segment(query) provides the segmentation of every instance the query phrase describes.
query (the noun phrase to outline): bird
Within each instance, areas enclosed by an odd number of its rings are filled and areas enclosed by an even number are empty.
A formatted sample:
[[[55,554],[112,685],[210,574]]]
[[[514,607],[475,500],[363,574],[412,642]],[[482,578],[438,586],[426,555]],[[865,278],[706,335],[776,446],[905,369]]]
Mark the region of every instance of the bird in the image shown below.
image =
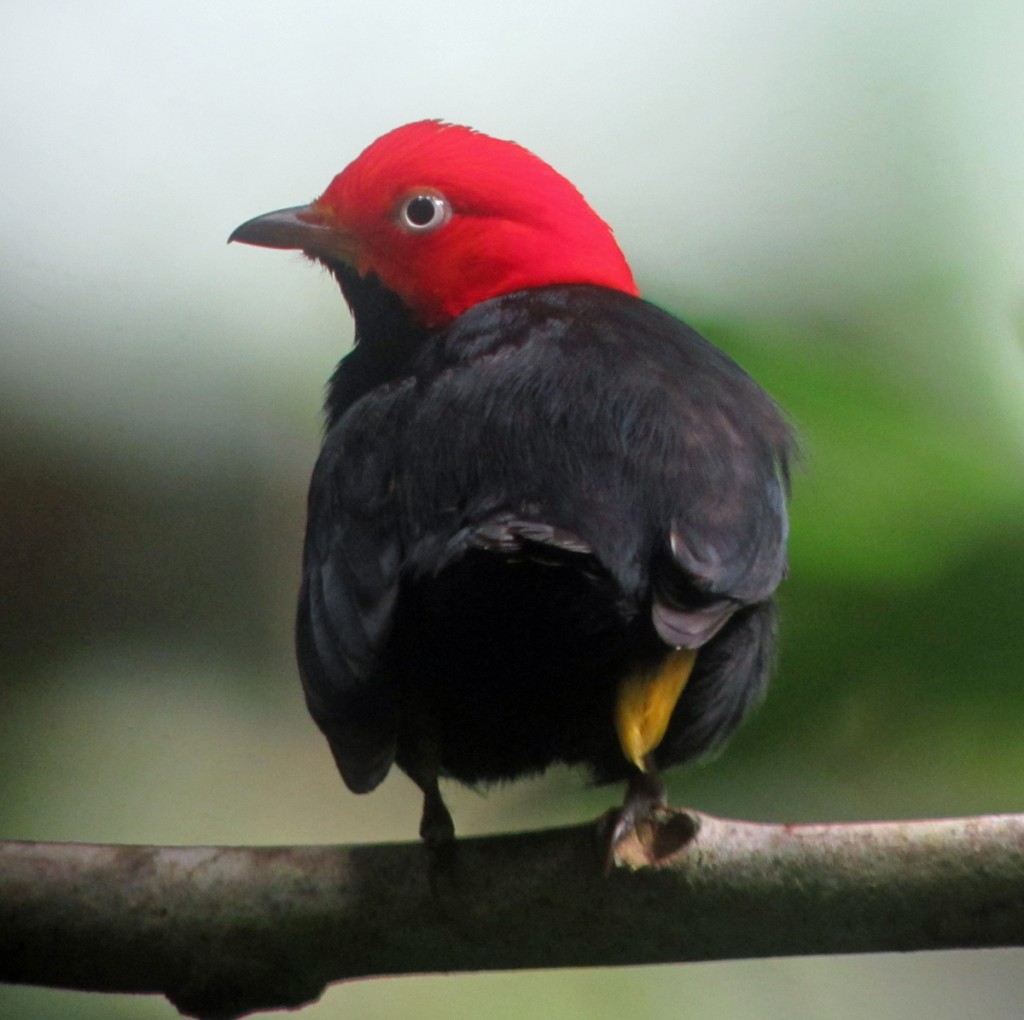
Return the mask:
[[[356,794],[369,793],[397,765],[423,792],[420,835],[430,848],[454,845],[455,825],[440,790],[441,777],[480,787],[542,772],[557,763],[583,767],[594,783],[624,783],[627,791],[610,836],[613,846],[666,802],[663,770],[716,750],[762,695],[772,667],[776,623],[773,597],[787,570],[787,499],[796,439],[784,411],[734,361],[681,320],[643,298],[613,232],[570,181],[525,147],[458,124],[422,119],[374,140],[312,203],[256,216],[235,229],[228,241],[301,252],[334,276],[354,319],[355,341],[327,383],[323,443],[311,478],[296,625],[297,659],[307,707],[326,739],[345,785]]]

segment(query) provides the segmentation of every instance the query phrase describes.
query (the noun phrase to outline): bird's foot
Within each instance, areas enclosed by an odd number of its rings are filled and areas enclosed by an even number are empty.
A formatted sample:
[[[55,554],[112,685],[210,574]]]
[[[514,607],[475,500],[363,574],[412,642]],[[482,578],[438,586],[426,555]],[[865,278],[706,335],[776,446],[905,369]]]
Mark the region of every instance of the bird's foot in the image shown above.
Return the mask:
[[[605,874],[609,874],[619,863],[632,863],[638,865],[657,863],[687,843],[696,833],[696,825],[691,814],[668,811],[665,785],[654,769],[634,774],[630,780],[622,807],[609,812],[600,828]]]
[[[436,785],[424,791],[423,811],[419,830],[427,855],[428,881],[435,900],[441,901],[443,885],[456,886],[457,843],[452,818]]]
[[[610,868],[614,862],[615,848],[628,836],[634,832],[640,835],[641,827],[649,827],[654,813],[659,809],[667,806],[667,792],[663,781],[657,773],[652,771],[636,772],[630,778],[622,808],[614,812],[614,818],[608,839],[608,858],[606,864]]]

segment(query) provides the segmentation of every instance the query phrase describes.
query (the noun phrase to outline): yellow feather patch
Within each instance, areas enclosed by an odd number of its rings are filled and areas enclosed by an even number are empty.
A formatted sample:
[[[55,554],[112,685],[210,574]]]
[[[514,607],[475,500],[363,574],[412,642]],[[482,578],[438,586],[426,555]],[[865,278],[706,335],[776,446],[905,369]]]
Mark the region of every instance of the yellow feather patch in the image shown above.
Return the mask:
[[[630,675],[620,683],[615,708],[615,726],[624,755],[642,770],[646,771],[645,759],[661,742],[676,704],[691,674],[697,653],[694,649],[677,649],[670,653],[655,673]]]

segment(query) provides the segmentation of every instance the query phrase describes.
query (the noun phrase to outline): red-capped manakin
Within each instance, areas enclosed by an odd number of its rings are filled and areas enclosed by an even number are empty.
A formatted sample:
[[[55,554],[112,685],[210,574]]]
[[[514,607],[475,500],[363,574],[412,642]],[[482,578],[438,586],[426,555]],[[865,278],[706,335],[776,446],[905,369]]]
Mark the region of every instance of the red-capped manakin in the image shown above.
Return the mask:
[[[421,833],[434,846],[450,842],[455,829],[437,786],[440,775],[475,785],[540,772],[555,762],[586,765],[597,782],[630,781],[615,839],[662,797],[659,771],[714,748],[732,731],[766,684],[774,635],[773,595],[786,569],[786,491],[793,436],[774,402],[735,363],[681,321],[643,300],[611,231],[569,181],[521,146],[445,122],[423,121],[398,128],[375,141],[310,204],[258,216],[234,230],[231,241],[301,251],[333,273],[355,318],[356,346],[337,366],[326,395],[326,437],[311,481],[297,628],[298,661],[309,710],[325,735],[346,785],[358,794],[374,790],[396,762],[425,794]]]

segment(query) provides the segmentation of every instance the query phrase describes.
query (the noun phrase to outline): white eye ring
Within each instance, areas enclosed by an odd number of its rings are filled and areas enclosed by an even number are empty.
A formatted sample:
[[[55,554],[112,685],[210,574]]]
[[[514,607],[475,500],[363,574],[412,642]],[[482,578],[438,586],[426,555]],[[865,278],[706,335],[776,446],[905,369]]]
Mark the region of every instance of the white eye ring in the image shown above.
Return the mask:
[[[419,232],[435,230],[450,221],[452,213],[450,204],[441,194],[421,193],[409,196],[403,200],[400,206],[398,219],[401,226],[411,231]]]

